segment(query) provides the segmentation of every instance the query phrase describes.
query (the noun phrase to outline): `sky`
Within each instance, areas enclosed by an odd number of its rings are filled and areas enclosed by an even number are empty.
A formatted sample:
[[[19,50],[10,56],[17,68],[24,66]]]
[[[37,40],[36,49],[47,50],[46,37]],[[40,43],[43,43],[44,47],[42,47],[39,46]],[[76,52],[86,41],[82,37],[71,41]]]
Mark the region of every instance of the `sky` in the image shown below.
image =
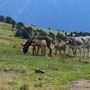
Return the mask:
[[[0,0],[0,15],[9,16],[16,20],[17,22],[21,21],[24,22],[25,25],[30,25],[32,24],[37,26],[38,27],[44,28],[48,29],[49,27],[54,30],[63,30],[67,32],[73,32],[75,31],[79,32],[81,31],[86,32],[90,32],[90,0]]]

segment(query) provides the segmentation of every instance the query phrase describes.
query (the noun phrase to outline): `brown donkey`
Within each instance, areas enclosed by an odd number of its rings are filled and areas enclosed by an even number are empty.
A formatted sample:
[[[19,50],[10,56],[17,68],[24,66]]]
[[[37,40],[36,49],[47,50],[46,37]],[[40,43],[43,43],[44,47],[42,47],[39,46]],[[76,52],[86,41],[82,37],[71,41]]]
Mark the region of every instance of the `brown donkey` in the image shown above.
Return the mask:
[[[39,51],[40,47],[41,48],[42,56],[45,56],[46,54],[46,49],[47,45],[46,40],[42,40],[34,39],[33,40],[31,45],[33,46],[37,46],[38,48],[36,55],[38,55]]]
[[[46,40],[47,46],[49,49],[49,56],[52,56],[52,51],[51,47],[50,47],[52,42],[52,38],[51,38],[48,36],[37,36],[39,37],[34,37],[26,41],[27,42],[23,45],[22,43],[23,48],[23,52],[25,55],[28,51],[28,49],[31,44],[33,40],[33,39],[37,38],[39,40]],[[33,57],[35,53],[35,47],[33,47]]]
[[[61,57],[61,51],[63,50],[64,51],[64,55],[66,58],[66,47],[67,47],[65,43],[59,43],[58,40],[54,40],[53,45],[54,43],[55,49],[55,57],[57,55],[57,51],[59,51]]]

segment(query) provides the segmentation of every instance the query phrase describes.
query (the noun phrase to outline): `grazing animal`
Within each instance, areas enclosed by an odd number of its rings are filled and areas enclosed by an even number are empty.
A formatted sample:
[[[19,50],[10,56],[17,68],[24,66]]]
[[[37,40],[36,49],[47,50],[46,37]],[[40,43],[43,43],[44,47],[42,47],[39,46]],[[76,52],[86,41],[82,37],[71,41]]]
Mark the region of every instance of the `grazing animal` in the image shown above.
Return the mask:
[[[88,52],[88,57],[90,57],[90,36],[84,36],[86,37],[82,37],[83,43],[84,41],[85,48],[87,48]]]
[[[52,56],[52,51],[51,47],[50,47],[52,42],[52,38],[51,38],[48,36],[37,36],[39,37],[34,37],[26,41],[27,42],[23,45],[22,43],[23,48],[23,52],[25,55],[28,51],[28,49],[31,44],[33,40],[33,39],[37,38],[39,40],[46,40],[47,44],[47,46],[49,49],[49,56]],[[35,50],[35,46],[33,49],[33,57],[35,53],[34,54]]]
[[[82,47],[84,51],[85,50],[83,41],[82,40],[80,36],[80,38],[78,37],[71,37],[67,39],[66,44],[70,46],[69,48],[71,48],[73,52],[74,56],[77,56],[77,49],[79,49],[81,58],[82,56]]]
[[[81,58],[82,56],[82,49],[83,47],[84,56],[85,58],[85,48],[89,49],[88,50],[88,57],[90,57],[90,36],[80,37],[70,37],[70,36],[69,34],[69,38],[67,34],[67,39],[66,44],[68,44],[70,46],[68,50],[70,50],[70,47],[73,51],[73,53],[76,57],[77,55],[77,49],[79,49]]]
[[[53,43],[55,47],[55,57],[57,55],[57,51],[59,51],[61,57],[61,52],[63,49],[64,53],[64,56],[66,56],[66,47],[67,47],[65,43],[59,43],[58,40],[54,40]]]
[[[38,55],[39,51],[40,47],[41,49],[42,55],[45,56],[46,54],[46,50],[47,44],[45,40],[43,40],[33,39],[32,44],[30,45],[35,46],[39,47],[38,48],[36,55]]]

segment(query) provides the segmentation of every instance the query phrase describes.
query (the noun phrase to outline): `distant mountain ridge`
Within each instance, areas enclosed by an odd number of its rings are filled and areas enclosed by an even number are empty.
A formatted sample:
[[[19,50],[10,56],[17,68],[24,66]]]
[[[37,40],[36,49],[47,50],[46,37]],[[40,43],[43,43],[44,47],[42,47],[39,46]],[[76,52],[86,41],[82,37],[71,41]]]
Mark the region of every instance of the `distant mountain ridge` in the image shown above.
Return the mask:
[[[90,32],[89,30],[90,28],[90,17],[89,19],[90,13],[90,4],[89,6],[90,0],[60,0],[0,0],[0,15],[9,16],[13,18],[18,22],[20,21],[24,22],[25,25],[30,25],[32,24],[37,26],[40,27],[48,29],[50,27],[51,29],[58,30],[58,29],[63,30],[68,32],[75,31],[83,31]]]

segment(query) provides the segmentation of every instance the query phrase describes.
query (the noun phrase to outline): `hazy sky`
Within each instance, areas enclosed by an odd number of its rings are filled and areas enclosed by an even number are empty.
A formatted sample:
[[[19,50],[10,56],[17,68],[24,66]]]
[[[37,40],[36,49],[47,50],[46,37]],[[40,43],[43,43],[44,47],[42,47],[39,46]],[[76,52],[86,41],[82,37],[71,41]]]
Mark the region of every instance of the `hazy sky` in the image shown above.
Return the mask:
[[[45,28],[52,27],[50,28],[56,30],[58,29],[70,32],[71,31],[89,31],[90,33],[90,0],[0,0],[0,13],[1,15],[10,16],[14,18],[17,22],[20,21],[24,22],[27,25],[34,24],[39,27]]]

